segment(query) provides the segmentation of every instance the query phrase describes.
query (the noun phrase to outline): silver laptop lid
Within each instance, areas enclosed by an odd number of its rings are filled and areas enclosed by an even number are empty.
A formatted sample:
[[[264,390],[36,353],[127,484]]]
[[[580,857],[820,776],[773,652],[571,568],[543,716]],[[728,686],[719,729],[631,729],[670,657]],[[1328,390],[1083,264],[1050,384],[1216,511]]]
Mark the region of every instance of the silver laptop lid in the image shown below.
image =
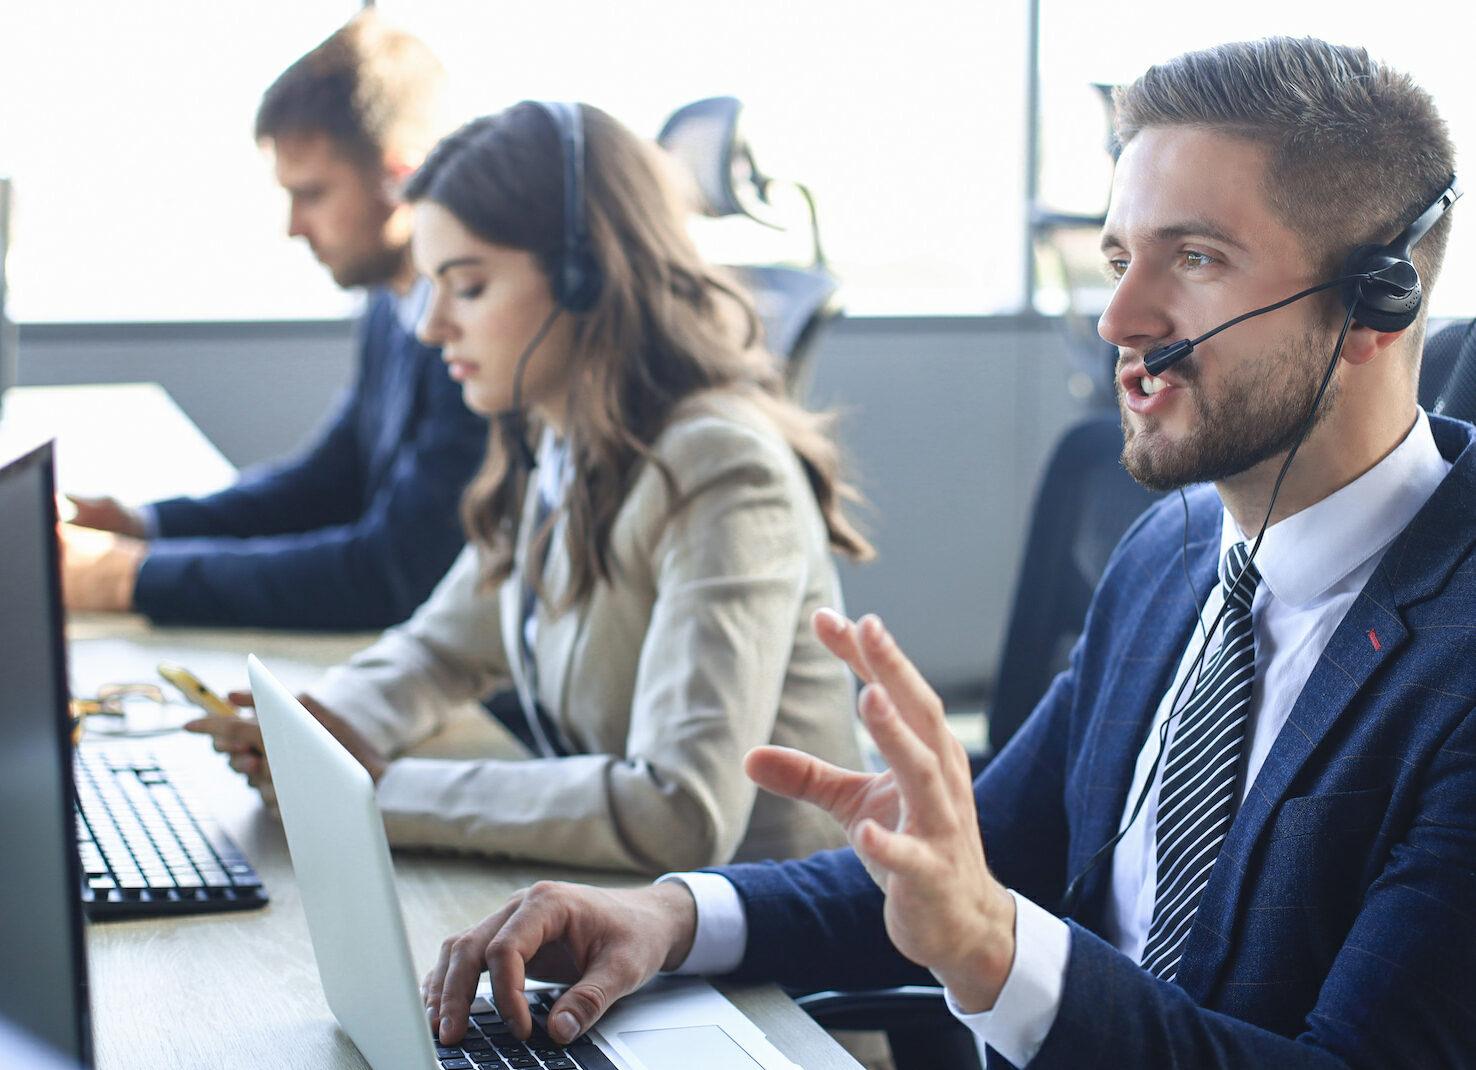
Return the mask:
[[[374,1070],[433,1070],[437,1065],[396,892],[390,854],[369,774],[254,656],[248,656],[248,675],[321,983],[331,1011]]]
[[[438,1068],[400,909],[389,850],[370,775],[253,655],[247,658],[248,675],[322,985],[329,1007],[374,1070]],[[616,1067],[647,1070],[800,1070],[777,1050],[756,1025],[702,979],[665,977],[617,1003],[591,1031],[591,1039]]]

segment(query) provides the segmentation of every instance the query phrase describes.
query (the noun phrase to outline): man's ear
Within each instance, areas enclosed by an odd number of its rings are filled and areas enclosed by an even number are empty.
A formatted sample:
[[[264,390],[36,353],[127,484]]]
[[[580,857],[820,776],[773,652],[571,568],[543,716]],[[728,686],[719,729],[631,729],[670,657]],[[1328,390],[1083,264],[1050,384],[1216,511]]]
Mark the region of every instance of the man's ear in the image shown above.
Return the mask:
[[[1402,331],[1392,332],[1376,331],[1355,322],[1348,333],[1343,346],[1340,359],[1354,365],[1366,364],[1385,353],[1392,347],[1396,346],[1406,337],[1409,327]]]
[[[401,204],[401,191],[406,181],[418,166],[418,162],[413,162],[401,153],[387,152],[383,161],[381,177],[381,192],[387,202],[394,205]]]

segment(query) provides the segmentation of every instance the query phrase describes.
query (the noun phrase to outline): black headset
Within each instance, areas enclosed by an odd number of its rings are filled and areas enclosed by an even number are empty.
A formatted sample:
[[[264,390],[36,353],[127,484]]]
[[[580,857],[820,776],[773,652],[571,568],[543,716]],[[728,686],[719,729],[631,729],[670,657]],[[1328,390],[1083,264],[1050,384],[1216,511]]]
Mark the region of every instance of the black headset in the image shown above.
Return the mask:
[[[520,356],[513,373],[511,406],[494,417],[508,437],[513,460],[529,471],[537,465],[536,453],[528,439],[522,403],[522,380],[529,359],[563,311],[578,315],[589,311],[596,303],[603,288],[603,271],[591,247],[585,213],[584,170],[584,137],[580,105],[563,102],[527,101],[546,115],[556,133],[563,165],[563,239],[560,247],[547,265],[554,306]]]
[[[1410,252],[1463,193],[1454,174],[1445,190],[1389,244],[1366,243],[1356,246],[1350,253],[1339,276],[1274,303],[1234,318],[1193,339],[1184,339],[1149,352],[1144,359],[1146,372],[1155,376],[1192,353],[1195,346],[1238,322],[1275,310],[1310,295],[1337,286],[1345,309],[1358,324],[1382,332],[1398,332],[1410,326],[1418,315],[1422,300],[1422,286]]]
[[[560,145],[563,168],[563,242],[550,271],[550,282],[554,298],[561,308],[576,314],[588,312],[597,301],[603,287],[603,272],[591,246],[586,218],[584,173],[585,159],[582,114],[579,104],[561,102],[529,101],[546,115],[554,128]]]

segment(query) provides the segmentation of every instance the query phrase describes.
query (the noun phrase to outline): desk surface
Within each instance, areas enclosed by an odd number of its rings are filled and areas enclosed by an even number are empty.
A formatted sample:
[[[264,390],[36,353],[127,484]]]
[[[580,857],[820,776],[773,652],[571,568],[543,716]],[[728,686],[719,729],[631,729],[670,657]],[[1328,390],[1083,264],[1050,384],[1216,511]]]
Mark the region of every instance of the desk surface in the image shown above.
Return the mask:
[[[224,488],[235,481],[236,470],[157,383],[126,383],[120,384],[14,387],[6,391],[0,419],[0,457],[13,455],[54,437],[58,489],[79,495],[111,495],[131,505],[179,494],[200,495]]]
[[[339,1029],[323,997],[281,824],[203,739],[178,733],[152,740],[154,748],[242,848],[258,870],[272,899],[265,909],[228,914],[94,923],[88,926],[88,953],[98,1070],[130,1070],[135,1067],[313,1068],[366,1067],[356,1049]],[[192,665],[243,664],[242,651],[253,648],[277,668],[287,667],[286,681],[340,658],[359,638],[153,629],[134,619],[80,617],[70,627],[71,675],[81,688],[121,673],[143,680],[164,653]],[[395,856],[397,883],[413,958],[419,971],[429,968],[444,937],[481,919],[518,888],[543,878],[579,880],[613,887],[644,883],[641,877],[399,852]],[[774,986],[724,989],[788,1056],[805,1068],[852,1068],[859,1065]],[[223,689],[238,682],[230,678],[217,681]]]

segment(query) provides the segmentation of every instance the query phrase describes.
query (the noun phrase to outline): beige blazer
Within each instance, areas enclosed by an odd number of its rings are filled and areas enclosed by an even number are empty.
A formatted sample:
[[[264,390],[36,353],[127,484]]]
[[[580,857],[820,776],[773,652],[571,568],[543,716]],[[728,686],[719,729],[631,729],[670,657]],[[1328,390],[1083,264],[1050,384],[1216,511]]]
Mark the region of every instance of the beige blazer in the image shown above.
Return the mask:
[[[440,727],[450,709],[513,683],[531,686],[575,755],[515,761],[395,758],[377,792],[391,842],[584,865],[659,872],[744,860],[804,855],[843,842],[837,826],[818,809],[758,792],[740,768],[744,753],[767,741],[798,748],[859,769],[850,672],[814,639],[808,620],[818,606],[839,606],[839,586],[822,517],[798,459],[769,419],[749,401],[719,393],[688,401],[654,446],[681,489],[683,504],[676,509],[655,466],[640,471],[611,531],[615,582],[598,584],[585,604],[557,616],[539,602],[531,683],[518,657],[523,561],[535,512],[531,487],[513,574],[497,591],[477,592],[477,552],[468,546],[420,610],[311,688],[312,697],[350,721],[387,754],[399,754]],[[569,574],[561,530],[556,528],[546,572],[549,591],[560,591]]]

